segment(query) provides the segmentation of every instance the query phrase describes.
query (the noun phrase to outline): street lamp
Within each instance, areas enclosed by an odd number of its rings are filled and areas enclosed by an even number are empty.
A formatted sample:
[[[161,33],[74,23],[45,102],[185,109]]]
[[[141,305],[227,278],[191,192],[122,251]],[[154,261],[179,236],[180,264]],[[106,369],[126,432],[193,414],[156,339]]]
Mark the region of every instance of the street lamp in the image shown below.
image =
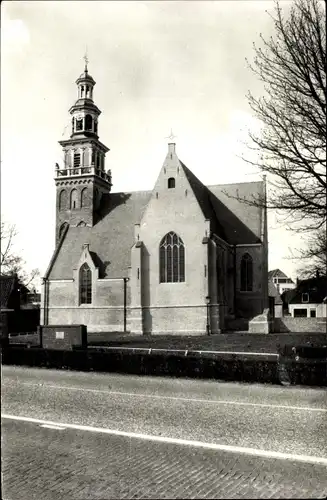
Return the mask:
[[[207,311],[207,315],[206,330],[207,335],[210,335],[210,325],[209,310],[210,300],[210,296],[206,296],[205,298]]]

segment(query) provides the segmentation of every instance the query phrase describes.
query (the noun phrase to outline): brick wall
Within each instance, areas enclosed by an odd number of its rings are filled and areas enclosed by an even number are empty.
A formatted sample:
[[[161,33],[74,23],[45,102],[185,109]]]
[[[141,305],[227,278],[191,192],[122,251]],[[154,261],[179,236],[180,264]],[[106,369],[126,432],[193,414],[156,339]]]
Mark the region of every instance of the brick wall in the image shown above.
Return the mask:
[[[284,317],[282,318],[275,318],[274,325],[275,333],[298,332],[304,332],[313,333],[317,332],[326,333],[326,341],[327,339],[327,318],[300,318]]]
[[[86,327],[83,325],[58,325],[54,327],[48,326],[44,326],[40,327],[42,342],[42,346],[44,349],[71,350],[73,346],[86,347],[87,343]]]
[[[79,305],[78,298],[78,280],[53,280],[49,282],[49,298],[48,325],[64,324],[68,325],[77,324],[83,324],[87,325],[88,331],[123,331],[124,327],[124,284],[123,280],[97,280],[92,273],[94,279],[92,297],[92,304],[87,304]],[[42,317],[41,324],[44,322]]]
[[[83,222],[87,225],[93,225],[93,186],[89,184],[80,184],[72,183],[67,186],[57,185],[56,204],[56,235],[58,239],[60,227],[64,222],[68,222],[70,225],[75,226],[81,222]],[[77,196],[75,209],[71,209],[70,202],[71,193],[73,189],[76,190]],[[59,199],[62,192],[65,192],[65,197],[66,201],[65,206],[59,207]],[[82,190],[83,192],[83,207],[81,207],[81,202]]]
[[[267,291],[263,285],[262,277],[265,266],[266,253],[261,245],[257,246],[245,246],[237,247],[236,256],[236,268],[237,272],[236,281],[236,315],[240,317],[251,318],[259,314],[261,314],[264,308],[268,307],[268,302]],[[242,256],[247,253],[253,258],[253,290],[250,292],[241,292],[240,272]]]

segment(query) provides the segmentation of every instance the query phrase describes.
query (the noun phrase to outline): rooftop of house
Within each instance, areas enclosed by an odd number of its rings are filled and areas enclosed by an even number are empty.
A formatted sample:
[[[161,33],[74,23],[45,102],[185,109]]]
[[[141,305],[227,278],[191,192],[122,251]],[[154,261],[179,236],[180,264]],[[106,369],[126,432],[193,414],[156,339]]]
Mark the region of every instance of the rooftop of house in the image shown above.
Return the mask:
[[[309,294],[309,303],[321,303],[327,300],[327,276],[321,276],[299,281],[295,289],[290,290],[286,291],[282,294],[282,299],[287,303],[295,304],[299,303],[303,303],[302,294],[306,293]]]
[[[268,279],[277,278],[288,278],[288,277],[284,272],[279,269],[275,269],[268,272]]]

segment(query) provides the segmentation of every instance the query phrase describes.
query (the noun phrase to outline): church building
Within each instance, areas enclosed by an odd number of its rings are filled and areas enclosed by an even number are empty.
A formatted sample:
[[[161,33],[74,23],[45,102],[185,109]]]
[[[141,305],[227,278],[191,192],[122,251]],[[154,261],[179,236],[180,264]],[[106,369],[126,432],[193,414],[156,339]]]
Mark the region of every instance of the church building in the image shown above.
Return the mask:
[[[99,140],[98,118],[101,112],[93,100],[94,80],[86,67],[77,80],[77,100],[69,111],[72,118],[70,139],[60,141],[64,156],[64,164],[55,168],[56,206],[55,249],[44,278],[42,289],[42,325],[86,324],[89,332],[128,332],[132,334],[162,334],[195,335],[215,334],[230,329],[230,325],[238,318],[252,318],[268,307],[267,228],[267,215],[265,210],[245,203],[239,200],[265,196],[265,181],[205,186],[178,157],[175,142],[169,142],[167,153],[152,191],[112,192],[112,174],[105,169],[105,158],[110,149]],[[217,157],[217,170],[224,168]]]

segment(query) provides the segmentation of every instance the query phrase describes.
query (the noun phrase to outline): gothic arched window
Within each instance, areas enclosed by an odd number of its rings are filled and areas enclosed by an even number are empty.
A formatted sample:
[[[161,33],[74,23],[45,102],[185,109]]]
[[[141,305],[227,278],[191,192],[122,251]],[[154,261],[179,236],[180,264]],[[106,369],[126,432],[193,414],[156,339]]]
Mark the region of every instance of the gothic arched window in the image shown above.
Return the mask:
[[[92,130],[93,122],[92,116],[89,114],[88,113],[85,117],[85,130]]]
[[[79,206],[77,205],[78,197],[77,191],[78,190],[74,189],[71,191],[70,198],[70,207],[71,209],[75,209]]]
[[[79,300],[80,304],[92,304],[92,273],[87,263],[85,263],[80,267],[79,274]]]
[[[59,210],[66,210],[67,208],[67,195],[66,190],[61,190],[60,194],[59,195]]]
[[[241,267],[240,271],[241,277],[241,291],[252,291],[253,287],[253,261],[251,256],[247,253],[243,255],[241,262]]]
[[[88,192],[87,188],[84,188],[81,192],[81,208],[86,207],[87,205],[87,190]]]
[[[185,282],[185,250],[183,241],[175,232],[170,232],[165,235],[160,244],[159,253],[160,281],[161,283],[174,282]]]
[[[175,178],[172,177],[168,179],[168,188],[175,188]]]

